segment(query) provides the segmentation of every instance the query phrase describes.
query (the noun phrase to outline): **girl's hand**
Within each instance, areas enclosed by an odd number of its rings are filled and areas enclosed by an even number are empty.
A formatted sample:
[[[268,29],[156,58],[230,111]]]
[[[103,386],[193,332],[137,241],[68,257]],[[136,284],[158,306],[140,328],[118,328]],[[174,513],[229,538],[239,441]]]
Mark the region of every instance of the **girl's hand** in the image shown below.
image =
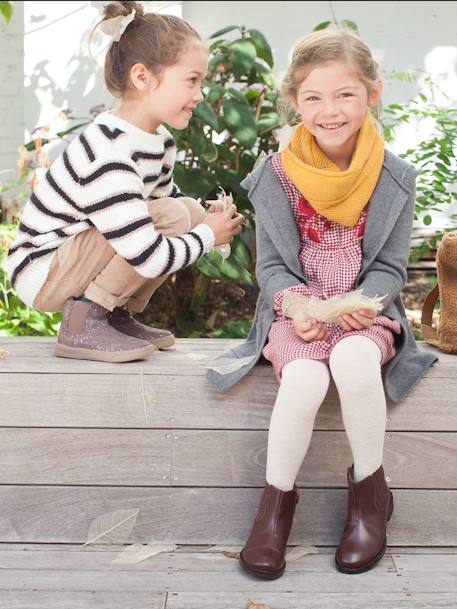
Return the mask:
[[[236,211],[236,206],[232,204],[225,211],[215,211],[207,214],[203,222],[211,227],[215,235],[215,246],[231,242],[234,236],[240,233],[245,220],[244,216]]]
[[[329,340],[330,336],[329,330],[326,326],[313,318],[312,318],[306,321],[302,321],[292,320],[296,334],[306,342],[325,340]]]
[[[339,322],[343,329],[346,331],[360,330],[371,327],[377,314],[374,310],[367,310],[361,309],[361,310],[354,312],[351,314],[344,314],[339,318]]]

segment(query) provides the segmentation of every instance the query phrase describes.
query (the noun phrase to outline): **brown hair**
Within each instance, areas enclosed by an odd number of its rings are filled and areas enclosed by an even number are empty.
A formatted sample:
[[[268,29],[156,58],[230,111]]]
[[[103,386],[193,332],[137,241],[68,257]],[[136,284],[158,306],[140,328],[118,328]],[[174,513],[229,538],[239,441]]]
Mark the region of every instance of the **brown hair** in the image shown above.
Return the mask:
[[[343,61],[349,64],[358,78],[362,81],[369,94],[374,84],[379,78],[379,67],[372,54],[370,49],[354,31],[343,28],[333,28],[310,33],[300,40],[293,51],[291,63],[283,80],[278,106],[282,114],[290,125],[298,121],[297,113],[291,103],[291,99],[296,99],[299,86],[308,75],[316,66],[335,61]]]
[[[192,40],[201,42],[201,37],[187,22],[176,16],[153,13],[145,14],[142,5],[135,1],[112,1],[104,7],[102,20],[95,26],[94,31],[103,21],[120,16],[128,16],[134,8],[136,12],[134,19],[126,28],[119,41],[114,41],[107,52],[105,60],[104,73],[106,86],[112,95],[120,97],[128,91],[129,87],[130,68],[137,63],[142,63],[158,77],[164,68],[175,64],[186,50],[187,46]]]

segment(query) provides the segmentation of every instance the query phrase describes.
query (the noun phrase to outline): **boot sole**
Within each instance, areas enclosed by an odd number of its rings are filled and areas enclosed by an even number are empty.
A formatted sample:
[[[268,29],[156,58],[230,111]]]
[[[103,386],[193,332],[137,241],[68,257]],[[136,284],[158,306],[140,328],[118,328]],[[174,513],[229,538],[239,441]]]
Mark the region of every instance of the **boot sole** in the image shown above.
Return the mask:
[[[239,562],[242,568],[248,573],[262,579],[267,580],[274,580],[279,578],[284,574],[285,568],[285,564],[280,571],[273,572],[269,571],[265,571],[253,569],[247,565],[247,564],[244,560],[241,551],[240,555]]]
[[[111,352],[88,349],[71,347],[57,343],[55,350],[55,354],[60,357],[75,359],[83,359],[99,361],[111,363],[117,363],[128,362],[146,358],[157,349],[152,344],[140,349],[127,350],[125,351]]]
[[[156,339],[150,342],[158,349],[166,349],[172,347],[175,343],[175,337],[173,336],[164,336],[166,337]]]
[[[384,540],[384,544],[380,552],[368,563],[360,567],[356,568],[350,568],[342,566],[338,562],[337,556],[335,554],[335,561],[337,569],[341,572],[347,574],[357,574],[362,573],[369,570],[375,566],[384,555],[386,550],[387,544],[387,534]],[[390,521],[393,512],[394,506],[393,496],[391,493],[390,496],[389,510],[388,514],[387,521]]]

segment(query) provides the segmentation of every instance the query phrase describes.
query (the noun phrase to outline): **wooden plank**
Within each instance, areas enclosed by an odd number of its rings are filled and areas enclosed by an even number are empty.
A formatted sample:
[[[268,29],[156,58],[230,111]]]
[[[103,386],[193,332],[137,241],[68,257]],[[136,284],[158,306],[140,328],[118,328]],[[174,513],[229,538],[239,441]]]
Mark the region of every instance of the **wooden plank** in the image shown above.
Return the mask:
[[[204,376],[124,374],[122,364],[117,376],[105,374],[8,374],[6,382],[0,380],[0,404],[8,406],[0,408],[0,426],[35,427],[167,428],[216,429],[268,429],[273,405],[276,397],[278,386],[273,377],[259,376],[261,367],[227,392],[221,393],[208,383]],[[457,431],[457,410],[454,399],[456,370],[453,377],[439,380],[439,391],[436,379],[424,377],[399,404],[389,404],[387,429],[393,431]],[[332,383],[327,397],[318,414],[315,424],[315,430],[344,430],[337,393]]]
[[[252,602],[276,609],[424,609],[455,609],[455,596],[451,593],[444,593],[430,594],[405,592],[401,593],[379,593],[365,592],[348,594],[328,593],[301,593],[291,592],[282,594],[263,590],[255,595],[247,598],[245,593],[235,592],[226,593],[214,592],[210,594],[181,592],[177,593],[171,592],[168,596],[166,609],[224,609],[245,608]]]
[[[416,555],[412,554],[408,555],[395,553],[392,557],[398,572],[405,574],[412,571],[416,572],[421,571],[427,572],[427,574],[438,571],[439,572],[457,572],[457,554],[418,554]]]
[[[116,486],[116,485],[151,486],[169,485],[171,478],[171,432],[164,430],[115,430],[33,429],[14,428],[0,430],[0,484],[64,484],[78,485],[82,484]]]
[[[0,370],[4,373],[47,373],[120,374],[130,374],[137,375],[141,369],[147,374],[176,374],[178,369],[180,375],[206,375],[205,365],[228,349],[244,341],[232,339],[177,339],[175,348],[154,352],[147,360],[118,364],[55,357],[54,352],[56,338],[38,338],[26,340],[19,338],[1,339],[0,345],[8,351],[9,355],[1,361]],[[441,361],[426,371],[426,376],[433,378],[445,378],[454,375],[457,363],[453,355],[444,353],[420,341],[418,347],[425,352],[435,352]],[[273,374],[270,364],[256,367],[266,376],[271,378]]]
[[[137,571],[103,572],[97,571],[38,570],[30,571],[6,569],[0,572],[0,589],[31,589],[64,591],[68,593],[87,590],[106,591],[112,593],[117,591],[218,593],[223,592],[230,594],[234,591],[250,594],[265,592],[266,582],[240,572],[212,573],[208,578],[204,572],[159,572],[153,573]],[[335,569],[330,573],[286,572],[285,576],[274,582],[274,591],[279,592],[291,591],[305,593],[313,592],[318,594],[322,592],[339,594],[358,593],[368,590],[372,593],[386,592],[457,593],[457,579],[454,573],[434,573],[434,577],[424,577],[424,573],[409,573],[403,576],[393,573],[386,573],[376,567],[359,578],[346,576]],[[360,581],[363,576],[363,589]]]
[[[0,484],[38,484],[128,486],[214,486],[237,487],[263,486],[265,479],[267,432],[247,431],[132,430],[60,429],[50,430],[42,429],[0,428]],[[385,444],[385,469],[391,488],[457,488],[457,434],[416,433],[388,433]],[[346,468],[353,461],[345,432],[317,432],[313,434],[310,447],[298,477],[298,484],[303,487],[346,487]]]
[[[239,572],[238,560],[226,556],[221,552],[201,551],[197,552],[181,551],[162,553],[137,563],[129,564],[122,564],[112,563],[127,546],[105,546],[101,549],[97,549],[90,546],[83,548],[71,544],[60,549],[53,545],[49,549],[33,547],[25,551],[17,549],[3,549],[0,544],[0,569],[42,570],[99,571],[108,571],[117,572],[121,571],[174,572],[222,573]],[[287,571],[325,573],[334,571],[334,549],[332,553],[307,555],[298,560],[292,561],[287,566]],[[390,555],[385,555],[377,565],[377,571],[396,572]]]
[[[85,543],[89,528],[95,519],[120,509],[139,510],[138,519],[127,543],[160,542],[182,544],[243,544],[248,536],[258,505],[262,489],[115,487],[76,487],[29,485],[18,486],[2,485],[0,489],[0,503],[2,510],[0,521],[0,542]],[[395,511],[389,526],[389,545],[457,546],[457,490],[408,490],[394,490]],[[290,542],[293,545],[327,545],[336,546],[339,542],[346,511],[347,491],[343,489],[302,489]]]
[[[164,609],[166,605],[167,593],[158,593],[152,590],[141,592],[131,591],[117,591],[113,593],[109,591],[83,590],[69,592],[65,591],[44,591],[37,588],[28,591],[18,590],[3,590],[0,602],[0,608],[19,609],[148,609]]]
[[[265,481],[267,442],[267,432],[253,431],[214,431],[176,430],[172,434],[172,484],[182,486],[262,486]],[[457,433],[396,433],[387,434],[385,445],[385,456],[384,467],[391,488],[457,488]],[[346,469],[352,462],[352,456],[345,432],[324,432],[315,431],[309,449],[299,474],[297,484],[303,487],[323,487],[346,486]]]

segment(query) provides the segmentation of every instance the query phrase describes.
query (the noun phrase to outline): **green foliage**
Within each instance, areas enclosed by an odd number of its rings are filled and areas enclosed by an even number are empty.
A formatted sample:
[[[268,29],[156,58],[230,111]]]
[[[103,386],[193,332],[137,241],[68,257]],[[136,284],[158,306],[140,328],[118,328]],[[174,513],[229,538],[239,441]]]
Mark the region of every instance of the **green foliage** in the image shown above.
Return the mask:
[[[417,191],[415,215],[416,219],[421,218],[424,225],[429,227],[432,223],[432,217],[429,212],[442,211],[457,200],[456,183],[457,157],[457,108],[439,105],[434,101],[438,89],[429,76],[425,76],[426,93],[421,93],[414,99],[404,104],[391,104],[383,109],[381,120],[385,138],[389,142],[395,139],[396,132],[402,124],[426,120],[431,126],[430,134],[416,145],[398,155],[407,160],[421,171],[417,179]],[[426,242],[412,255],[416,261],[434,249],[444,233],[440,232]],[[394,75],[396,79],[409,84],[425,73],[416,70]]]
[[[11,2],[6,0],[0,0],[0,13],[3,17],[6,23],[8,23],[11,21],[13,13],[13,6]]]
[[[12,288],[7,275],[6,268],[7,250],[14,237],[18,226],[6,224],[0,224],[0,336],[53,336],[57,334],[60,325],[61,317],[61,313],[42,313],[29,308],[19,299]]]
[[[211,37],[209,70],[203,86],[204,100],[197,108],[186,130],[172,130],[179,151],[178,160],[175,166],[174,177],[181,190],[188,195],[203,200],[215,200],[221,187],[227,192],[232,192],[238,209],[245,215],[247,221],[243,236],[235,239],[232,245],[232,254],[225,262],[217,252],[210,252],[197,262],[196,267],[200,275],[194,283],[194,291],[191,301],[191,308],[201,306],[207,296],[209,281],[214,280],[252,285],[254,278],[254,226],[252,206],[240,184],[253,168],[257,159],[262,152],[267,154],[278,149],[274,131],[283,125],[275,104],[279,93],[279,84],[272,71],[273,59],[271,47],[263,34],[257,29],[233,25],[216,32]],[[177,319],[178,328],[183,324]]]
[[[252,325],[252,319],[247,319],[249,320],[233,321],[229,322],[226,326],[220,329],[214,331],[209,335],[214,338],[224,338],[245,339],[248,335]]]
[[[334,26],[342,28],[350,29],[358,33],[358,28],[357,24],[353,21],[349,20],[342,20],[339,22],[337,21],[334,15],[332,21],[325,21],[320,23],[314,27],[313,31],[318,31],[329,28]]]
[[[279,91],[279,85],[272,72],[273,60],[271,47],[261,32],[241,26],[230,26],[212,34],[211,55],[208,74],[203,86],[204,101],[198,106],[186,130],[172,130],[180,153],[175,169],[175,178],[182,191],[194,198],[215,199],[220,187],[235,194],[238,208],[249,213],[253,210],[240,183],[251,170],[261,151],[270,152],[278,147],[273,131],[282,124],[275,106]],[[237,38],[228,41],[222,36],[235,31],[241,35]]]

